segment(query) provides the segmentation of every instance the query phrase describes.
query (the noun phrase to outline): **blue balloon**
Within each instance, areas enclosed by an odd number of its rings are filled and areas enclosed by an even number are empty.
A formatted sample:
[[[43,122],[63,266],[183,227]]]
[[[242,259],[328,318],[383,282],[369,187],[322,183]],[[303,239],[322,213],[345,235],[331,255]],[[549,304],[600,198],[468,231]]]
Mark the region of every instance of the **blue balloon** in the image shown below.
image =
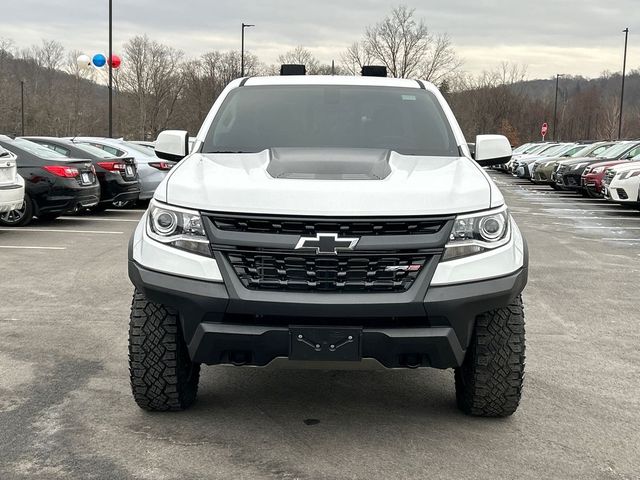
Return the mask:
[[[105,55],[98,53],[93,56],[92,60],[92,64],[97,68],[102,68],[106,63],[106,59]]]

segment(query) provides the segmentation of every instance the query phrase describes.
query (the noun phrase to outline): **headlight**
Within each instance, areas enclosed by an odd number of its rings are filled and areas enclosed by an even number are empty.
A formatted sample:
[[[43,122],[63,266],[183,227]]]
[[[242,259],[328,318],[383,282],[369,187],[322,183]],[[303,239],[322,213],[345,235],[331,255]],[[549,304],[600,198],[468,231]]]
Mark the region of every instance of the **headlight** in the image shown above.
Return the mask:
[[[579,170],[579,169],[584,167],[589,163],[585,162],[584,163],[580,163],[573,166],[573,170]]]
[[[621,180],[628,178],[631,178],[640,175],[640,170],[629,170],[631,171],[627,171],[620,173],[618,179]]]
[[[148,215],[147,233],[152,239],[179,249],[206,256],[211,256],[210,244],[203,227],[201,216],[199,212],[161,204],[154,200],[150,203]]]
[[[498,209],[467,215],[461,215],[456,217],[449,241],[445,248],[445,252],[442,260],[449,260],[485,252],[503,246],[509,242],[511,234],[509,226],[510,218],[507,208],[505,206]]]

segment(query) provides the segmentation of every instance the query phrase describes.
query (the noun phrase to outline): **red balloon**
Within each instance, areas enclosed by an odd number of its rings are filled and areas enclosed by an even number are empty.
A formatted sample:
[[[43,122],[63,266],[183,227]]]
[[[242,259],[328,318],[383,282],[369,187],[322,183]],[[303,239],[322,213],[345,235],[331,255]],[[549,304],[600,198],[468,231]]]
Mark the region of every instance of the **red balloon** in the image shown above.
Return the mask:
[[[112,55],[111,58],[108,63],[110,64],[113,69],[117,69],[120,67],[121,63],[121,58],[117,55]]]

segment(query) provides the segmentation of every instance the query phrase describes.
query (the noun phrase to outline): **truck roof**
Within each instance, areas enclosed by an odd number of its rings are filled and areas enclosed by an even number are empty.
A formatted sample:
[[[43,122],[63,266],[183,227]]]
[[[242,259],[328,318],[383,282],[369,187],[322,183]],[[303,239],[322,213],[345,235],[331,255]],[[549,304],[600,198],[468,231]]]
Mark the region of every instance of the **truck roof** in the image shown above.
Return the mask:
[[[431,82],[408,79],[359,76],[305,75],[284,75],[282,76],[264,76],[248,77],[244,79],[237,79],[232,83],[235,88],[241,85],[250,86],[273,85],[339,85],[372,86],[398,87],[419,89],[423,88],[436,93],[437,89]]]

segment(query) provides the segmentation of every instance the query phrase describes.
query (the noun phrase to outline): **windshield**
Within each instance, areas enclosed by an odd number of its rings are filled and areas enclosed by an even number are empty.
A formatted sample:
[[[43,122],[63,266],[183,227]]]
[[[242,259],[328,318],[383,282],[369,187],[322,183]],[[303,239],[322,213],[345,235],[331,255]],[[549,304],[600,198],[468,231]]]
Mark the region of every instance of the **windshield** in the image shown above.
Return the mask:
[[[81,150],[94,156],[100,158],[113,158],[112,154],[101,149],[87,144],[78,143],[74,145]]]
[[[523,152],[531,145],[528,143],[526,144],[524,144],[514,149],[512,153],[514,154],[518,154]]]
[[[624,153],[631,147],[631,143],[619,143],[621,144],[616,144],[608,148],[604,151],[598,153],[597,156],[607,159],[616,159]]]
[[[409,88],[356,86],[299,85],[295,86],[253,86],[234,89],[227,97],[216,116],[204,142],[202,153],[258,152],[270,148],[286,147],[311,148],[359,148],[390,149],[402,154],[437,156],[459,156],[458,148],[448,121],[435,96],[426,90]]]
[[[563,149],[565,147],[562,145],[552,145],[540,151],[539,154],[543,156],[550,156]]]
[[[543,150],[549,146],[548,144],[537,144],[533,146],[528,148],[523,153],[528,155],[537,153]]]
[[[32,154],[38,157],[48,159],[65,160],[66,162],[67,157],[57,152],[42,145],[23,139],[19,138],[13,140],[12,144],[19,148]]]
[[[564,156],[571,157],[579,157],[583,156],[589,152],[593,147],[592,145],[580,145],[575,147],[567,152],[565,152]]]
[[[562,147],[556,152],[553,153],[557,156],[563,156],[567,155],[567,152],[571,152],[577,148],[582,148],[572,144],[565,144],[560,146]]]

